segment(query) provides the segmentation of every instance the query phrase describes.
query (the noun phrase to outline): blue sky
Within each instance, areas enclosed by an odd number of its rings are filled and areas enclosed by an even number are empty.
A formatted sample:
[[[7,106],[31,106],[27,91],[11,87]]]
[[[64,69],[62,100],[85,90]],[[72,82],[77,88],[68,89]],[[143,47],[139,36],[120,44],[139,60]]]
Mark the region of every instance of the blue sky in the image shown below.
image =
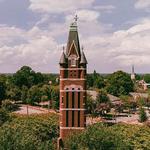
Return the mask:
[[[101,73],[109,73],[118,70],[122,70],[130,72],[132,64],[134,64],[136,72],[150,72],[150,4],[150,0],[53,0],[0,0],[0,72],[14,72],[24,65],[30,65],[35,71],[46,72],[59,72],[59,66],[58,64],[60,56],[62,52],[62,47],[66,45],[68,34],[69,26],[73,19],[75,14],[79,16],[78,25],[80,40],[80,45],[84,45],[84,50],[88,60],[88,72],[93,72],[94,69]]]

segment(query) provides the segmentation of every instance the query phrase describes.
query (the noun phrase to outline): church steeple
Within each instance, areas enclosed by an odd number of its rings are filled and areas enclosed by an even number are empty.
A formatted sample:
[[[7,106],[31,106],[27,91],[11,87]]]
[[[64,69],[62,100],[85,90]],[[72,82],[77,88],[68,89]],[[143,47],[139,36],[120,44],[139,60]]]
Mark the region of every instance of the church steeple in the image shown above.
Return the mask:
[[[80,47],[78,34],[77,23],[77,15],[74,22],[73,22],[70,27],[68,40],[67,45],[66,52],[67,53],[63,52],[59,63],[60,65],[60,117],[60,136],[58,140],[58,149],[62,146],[67,137],[71,134],[75,133],[79,133],[86,128],[86,123],[85,107],[86,101],[86,86],[87,66],[87,61],[82,48],[82,52],[80,51]]]
[[[131,80],[135,80],[135,74],[134,69],[134,65],[132,65],[132,71],[131,76]]]
[[[73,19],[75,19],[73,23],[71,23],[69,33],[67,45],[66,55],[69,56],[69,54],[71,50],[72,46],[74,46],[80,58],[81,53],[80,52],[80,45],[79,41],[78,30],[77,21],[78,17],[77,16]]]
[[[134,65],[132,65],[132,74],[134,74]]]

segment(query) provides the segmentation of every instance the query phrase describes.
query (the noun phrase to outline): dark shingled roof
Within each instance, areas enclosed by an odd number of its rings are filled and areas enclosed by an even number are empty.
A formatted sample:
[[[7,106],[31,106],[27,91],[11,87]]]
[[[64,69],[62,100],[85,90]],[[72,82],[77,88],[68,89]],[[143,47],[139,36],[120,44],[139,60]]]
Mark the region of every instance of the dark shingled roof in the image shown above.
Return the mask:
[[[73,42],[74,40],[75,45],[76,45],[79,56],[81,56],[80,49],[79,39],[78,34],[77,25],[73,23],[72,25],[71,23],[69,34],[67,45],[66,55],[68,56],[71,45]]]
[[[67,63],[66,58],[66,56],[64,52],[63,52],[61,56],[59,64],[66,64]]]
[[[82,51],[81,55],[81,59],[80,64],[87,64],[87,60],[83,51]]]

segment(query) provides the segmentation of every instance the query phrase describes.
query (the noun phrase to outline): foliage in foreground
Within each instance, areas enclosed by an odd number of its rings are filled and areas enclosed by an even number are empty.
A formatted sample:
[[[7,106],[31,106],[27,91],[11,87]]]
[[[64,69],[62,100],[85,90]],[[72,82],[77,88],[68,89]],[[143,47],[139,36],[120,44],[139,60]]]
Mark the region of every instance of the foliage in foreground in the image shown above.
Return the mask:
[[[51,150],[55,149],[54,147],[56,140],[56,139],[58,136],[58,116],[54,114],[44,114],[40,115],[22,116],[13,116],[13,117],[12,121],[4,123],[1,127],[0,130],[0,149],[3,150],[47,150],[51,149]]]
[[[135,150],[140,149],[138,150],[148,149],[146,150],[150,149],[149,147],[150,143],[150,128],[145,126],[131,125],[126,125],[120,124],[111,126],[107,126],[103,124],[95,124],[95,125],[88,127],[84,132],[79,135],[72,135],[68,140],[66,143],[66,144],[70,150]]]
[[[0,108],[0,126],[4,123],[10,119],[10,117],[8,113],[5,109]]]
[[[141,122],[145,122],[148,118],[144,108],[142,107],[140,108],[139,117],[139,121]]]

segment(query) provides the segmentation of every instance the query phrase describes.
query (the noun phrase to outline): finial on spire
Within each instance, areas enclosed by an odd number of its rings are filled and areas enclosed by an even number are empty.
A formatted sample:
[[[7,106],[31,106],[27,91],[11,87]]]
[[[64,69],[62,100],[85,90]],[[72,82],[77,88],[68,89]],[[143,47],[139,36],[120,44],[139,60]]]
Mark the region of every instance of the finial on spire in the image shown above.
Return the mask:
[[[78,17],[79,16],[75,15],[74,20],[71,24],[70,29],[72,31],[77,31],[77,25]]]
[[[74,18],[75,22],[77,22],[79,18],[78,19],[77,13]]]

